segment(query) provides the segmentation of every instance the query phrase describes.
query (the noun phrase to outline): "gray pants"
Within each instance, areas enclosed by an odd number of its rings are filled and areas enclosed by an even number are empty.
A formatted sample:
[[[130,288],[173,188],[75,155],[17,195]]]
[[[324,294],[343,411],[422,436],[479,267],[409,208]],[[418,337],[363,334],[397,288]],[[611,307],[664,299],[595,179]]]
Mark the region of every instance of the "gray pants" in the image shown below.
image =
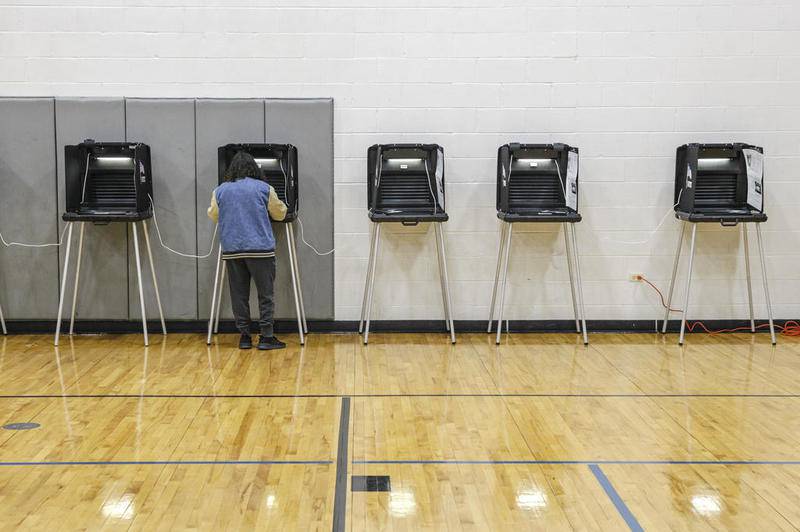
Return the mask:
[[[250,333],[251,322],[249,301],[251,277],[254,282],[257,290],[260,316],[259,321],[260,334],[269,337],[274,336],[273,325],[274,297],[273,288],[276,270],[275,256],[266,258],[253,258],[231,259],[225,260],[227,267],[232,308],[237,329],[242,333]]]

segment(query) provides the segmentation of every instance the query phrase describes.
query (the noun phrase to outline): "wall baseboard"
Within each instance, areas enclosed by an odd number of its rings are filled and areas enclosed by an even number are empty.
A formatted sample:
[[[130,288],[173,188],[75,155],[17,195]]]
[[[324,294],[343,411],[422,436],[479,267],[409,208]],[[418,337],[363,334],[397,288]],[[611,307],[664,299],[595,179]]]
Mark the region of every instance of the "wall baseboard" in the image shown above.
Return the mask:
[[[370,332],[413,333],[445,333],[444,320],[371,320]],[[586,325],[590,333],[647,333],[656,331],[656,323],[661,327],[664,320],[589,320]],[[133,320],[79,320],[75,322],[76,334],[141,333],[141,322]],[[510,320],[509,331],[517,333],[564,333],[575,332],[575,320]],[[7,320],[8,334],[54,334],[56,320]],[[353,333],[358,331],[358,321],[308,320],[309,332],[324,333]],[[207,320],[166,320],[167,332],[182,333],[206,333],[208,324]],[[487,324],[486,320],[456,320],[455,325],[456,333],[486,333]],[[704,324],[711,330],[730,329],[744,327],[749,329],[749,320],[704,320]],[[296,320],[277,320],[275,324],[276,333],[284,334],[297,332]],[[221,320],[219,326],[220,333],[236,333],[233,320]],[[160,321],[148,321],[148,330],[154,334],[160,333]],[[669,320],[668,331],[679,332],[680,320]],[[760,326],[769,322],[757,319],[756,324]],[[768,327],[762,327],[758,332],[769,332]],[[775,324],[783,324],[786,320],[775,320]],[[703,332],[698,328],[695,332]]]

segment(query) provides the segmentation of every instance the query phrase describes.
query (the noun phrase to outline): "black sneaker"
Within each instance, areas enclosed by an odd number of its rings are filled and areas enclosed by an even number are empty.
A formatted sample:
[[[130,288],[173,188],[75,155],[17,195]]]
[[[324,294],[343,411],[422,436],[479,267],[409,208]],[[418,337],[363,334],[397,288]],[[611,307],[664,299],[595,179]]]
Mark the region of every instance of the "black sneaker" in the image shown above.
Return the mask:
[[[282,342],[274,336],[268,337],[260,334],[258,348],[260,350],[269,350],[282,349],[286,347],[286,344]]]
[[[248,334],[242,334],[240,338],[239,344],[239,348],[242,349],[251,349],[252,347],[252,343],[251,336]]]

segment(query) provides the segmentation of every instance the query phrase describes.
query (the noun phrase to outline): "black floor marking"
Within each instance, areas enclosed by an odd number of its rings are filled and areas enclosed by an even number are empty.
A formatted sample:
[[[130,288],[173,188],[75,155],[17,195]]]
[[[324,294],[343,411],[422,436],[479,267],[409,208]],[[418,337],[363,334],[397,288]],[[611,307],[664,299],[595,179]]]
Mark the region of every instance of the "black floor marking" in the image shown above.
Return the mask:
[[[372,475],[368,476],[363,476],[353,475],[351,481],[351,490],[354,492],[391,492],[391,484],[389,476],[376,476]]]
[[[343,397],[340,418],[338,450],[337,455],[336,476],[335,493],[333,513],[333,523],[332,528],[333,532],[341,532],[345,531],[346,513],[348,469],[348,460],[349,454],[348,447],[349,441],[350,397]]]

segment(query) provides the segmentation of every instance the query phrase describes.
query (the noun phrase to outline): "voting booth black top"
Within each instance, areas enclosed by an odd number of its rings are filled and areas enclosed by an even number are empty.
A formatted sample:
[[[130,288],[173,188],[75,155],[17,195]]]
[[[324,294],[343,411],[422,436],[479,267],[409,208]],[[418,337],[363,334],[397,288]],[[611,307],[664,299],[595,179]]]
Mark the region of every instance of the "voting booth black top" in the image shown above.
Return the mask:
[[[499,219],[509,222],[578,222],[582,219],[578,211],[578,176],[579,164],[578,149],[564,144],[529,144],[511,143],[499,147],[497,161],[497,196],[496,205]]]
[[[232,159],[240,150],[252,155],[263,172],[261,178],[274,188],[279,199],[288,206],[286,217],[283,221],[290,222],[297,217],[299,206],[298,183],[298,152],[296,147],[290,144],[252,144],[229,144],[218,148],[218,177],[220,185],[226,180],[225,175]]]
[[[763,148],[741,143],[727,144],[688,144],[677,148],[674,201],[677,218],[692,222],[718,222],[724,224],[735,224],[741,222],[763,222],[767,220],[763,204],[764,180],[764,159]]]
[[[132,142],[98,142],[87,140],[80,144],[65,146],[65,189],[66,211],[63,216],[65,222],[133,222],[152,218],[152,181],[149,145]]]
[[[436,144],[384,144],[371,146],[368,150],[367,173],[367,185],[369,216],[373,222],[399,222],[412,225],[422,222],[443,222],[449,220],[445,208],[444,154],[442,147]]]

